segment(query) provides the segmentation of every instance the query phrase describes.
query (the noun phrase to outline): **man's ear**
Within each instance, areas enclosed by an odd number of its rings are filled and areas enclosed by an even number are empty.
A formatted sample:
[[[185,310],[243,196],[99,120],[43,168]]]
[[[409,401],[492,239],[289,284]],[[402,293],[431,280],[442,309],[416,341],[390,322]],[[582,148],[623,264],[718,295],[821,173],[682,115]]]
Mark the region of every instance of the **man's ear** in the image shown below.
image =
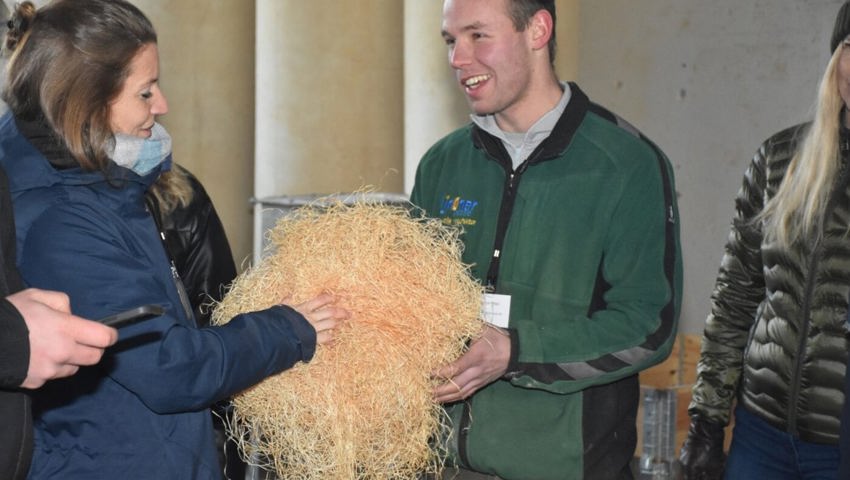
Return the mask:
[[[546,47],[553,33],[553,21],[549,12],[544,9],[540,9],[530,19],[527,29],[533,50],[538,50]]]

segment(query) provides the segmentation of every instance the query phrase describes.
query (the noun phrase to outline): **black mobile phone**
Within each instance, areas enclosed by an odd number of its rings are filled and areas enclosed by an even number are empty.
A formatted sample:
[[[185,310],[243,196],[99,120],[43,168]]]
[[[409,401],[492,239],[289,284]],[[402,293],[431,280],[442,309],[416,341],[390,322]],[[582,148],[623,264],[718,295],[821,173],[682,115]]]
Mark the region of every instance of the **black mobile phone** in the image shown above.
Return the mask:
[[[98,320],[101,323],[115,328],[119,328],[150,318],[164,314],[164,309],[158,305],[150,304],[133,308]]]

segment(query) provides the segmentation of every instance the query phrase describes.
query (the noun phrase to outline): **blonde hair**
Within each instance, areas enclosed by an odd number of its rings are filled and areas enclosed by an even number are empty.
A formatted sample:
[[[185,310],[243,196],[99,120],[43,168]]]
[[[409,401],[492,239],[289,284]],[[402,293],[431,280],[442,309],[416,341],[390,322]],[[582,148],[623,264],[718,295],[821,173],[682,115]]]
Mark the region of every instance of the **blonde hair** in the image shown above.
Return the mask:
[[[184,208],[188,206],[193,197],[194,192],[189,180],[188,173],[185,169],[174,162],[171,169],[162,173],[154,184],[150,187],[150,193],[155,197],[161,213],[163,215],[169,214],[179,206]]]
[[[770,199],[757,220],[763,220],[765,237],[778,243],[780,247],[787,248],[797,239],[806,238],[820,240],[827,203],[840,167],[840,158],[839,146],[841,123],[840,117],[844,103],[839,93],[837,66],[844,47],[843,42],[833,53],[820,83],[813,122],[793,157],[775,196]]]

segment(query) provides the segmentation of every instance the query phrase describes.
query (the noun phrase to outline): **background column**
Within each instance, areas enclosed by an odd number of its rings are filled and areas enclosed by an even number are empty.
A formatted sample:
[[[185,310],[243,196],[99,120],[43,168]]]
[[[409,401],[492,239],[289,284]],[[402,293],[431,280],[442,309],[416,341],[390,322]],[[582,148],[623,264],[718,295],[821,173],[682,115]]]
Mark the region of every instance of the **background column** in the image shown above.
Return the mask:
[[[157,30],[160,56],[161,85],[169,103],[169,113],[160,120],[173,137],[174,160],[185,166],[201,180],[213,201],[227,232],[237,265],[241,269],[243,260],[250,257],[252,245],[252,218],[250,204],[254,180],[254,1],[229,2],[202,0],[182,0],[178,2],[163,2],[156,0],[133,0],[135,4],[150,18]]]
[[[255,196],[260,197],[287,194],[350,192],[367,184],[376,186],[380,191],[400,192],[402,187],[403,104],[401,79],[402,65],[402,3],[397,0],[371,0],[367,2],[338,2],[257,0],[256,145]]]

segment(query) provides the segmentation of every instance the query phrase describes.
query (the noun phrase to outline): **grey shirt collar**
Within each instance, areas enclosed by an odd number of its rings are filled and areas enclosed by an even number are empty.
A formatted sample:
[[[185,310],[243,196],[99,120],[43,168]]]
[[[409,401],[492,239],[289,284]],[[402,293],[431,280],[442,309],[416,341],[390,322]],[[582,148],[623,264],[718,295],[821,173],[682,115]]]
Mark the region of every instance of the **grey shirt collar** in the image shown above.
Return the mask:
[[[494,115],[470,115],[471,120],[479,127],[502,141],[512,160],[512,167],[515,171],[528,157],[551,133],[566,108],[571,96],[570,86],[566,83],[561,81],[563,94],[558,104],[534,123],[527,132],[504,132],[498,125]]]

